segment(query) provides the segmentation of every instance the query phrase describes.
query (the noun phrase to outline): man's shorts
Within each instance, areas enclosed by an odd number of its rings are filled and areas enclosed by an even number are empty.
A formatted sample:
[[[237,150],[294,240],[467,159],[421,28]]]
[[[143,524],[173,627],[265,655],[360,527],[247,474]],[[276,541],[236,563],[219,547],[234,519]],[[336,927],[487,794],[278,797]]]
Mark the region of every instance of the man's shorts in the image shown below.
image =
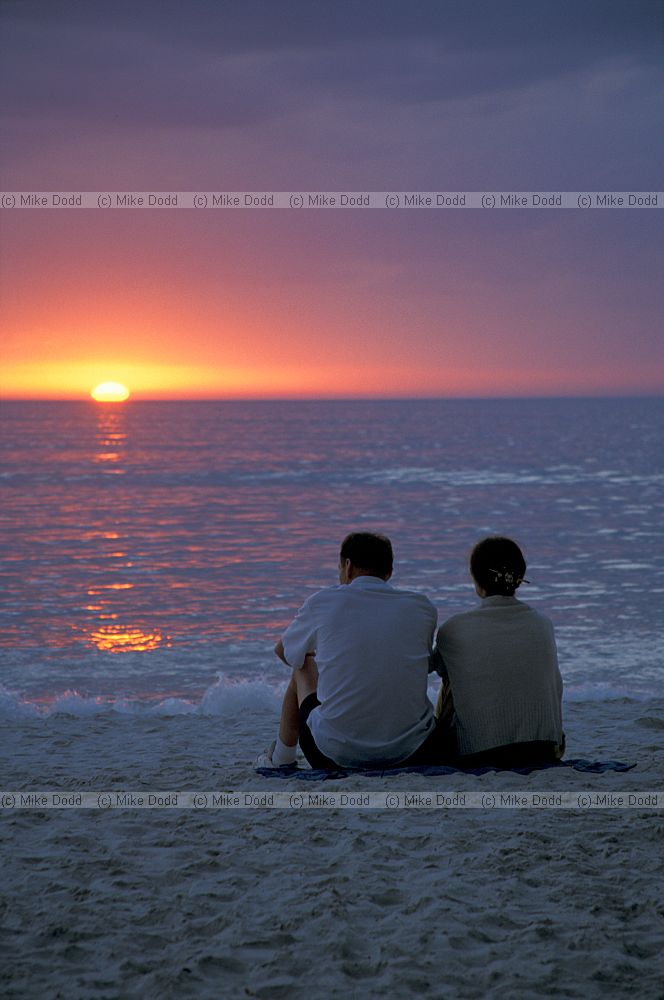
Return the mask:
[[[331,759],[322,753],[316,744],[307,721],[310,714],[321,703],[317,697],[316,693],[311,693],[303,700],[299,708],[299,743],[305,757],[312,768],[317,769],[338,770],[339,766]]]
[[[418,749],[406,759],[398,762],[385,762],[375,761],[365,766],[373,768],[383,768],[428,765],[433,765],[446,762],[450,755],[446,740],[446,733],[442,727],[436,726]],[[299,707],[299,741],[303,754],[313,769],[337,770],[341,767],[323,753],[316,744],[307,720],[314,709],[321,704],[316,694],[312,693],[305,698]]]

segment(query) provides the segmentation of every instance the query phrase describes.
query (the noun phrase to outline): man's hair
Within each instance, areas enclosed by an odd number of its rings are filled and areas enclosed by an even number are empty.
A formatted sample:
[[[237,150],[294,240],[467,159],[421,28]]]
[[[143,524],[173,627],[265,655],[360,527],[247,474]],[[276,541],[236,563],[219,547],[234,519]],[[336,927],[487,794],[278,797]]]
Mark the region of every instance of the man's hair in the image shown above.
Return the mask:
[[[476,544],[470,555],[470,571],[474,580],[490,596],[513,596],[515,591],[523,580],[526,569],[526,562],[519,546],[509,538],[494,536],[485,538]]]
[[[358,569],[363,571],[367,574],[383,578],[390,577],[393,567],[393,552],[390,540],[385,536],[379,534],[364,532],[353,532],[346,536],[342,543],[340,553],[340,560],[350,559],[351,563]]]

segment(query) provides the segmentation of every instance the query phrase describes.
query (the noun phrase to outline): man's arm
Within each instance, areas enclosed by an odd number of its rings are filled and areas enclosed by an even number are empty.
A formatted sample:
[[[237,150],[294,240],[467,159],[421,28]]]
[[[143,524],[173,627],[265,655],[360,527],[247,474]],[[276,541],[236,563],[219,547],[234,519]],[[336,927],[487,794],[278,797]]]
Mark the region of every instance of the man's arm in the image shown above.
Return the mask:
[[[286,658],[283,642],[280,638],[276,644],[274,648],[274,652],[282,661],[286,665],[290,667],[291,665]],[[305,657],[305,661],[310,658],[313,659],[315,658],[315,651],[311,650],[313,651],[307,653]]]
[[[436,652],[435,643],[438,619],[438,614],[436,609],[431,602],[426,599],[429,607],[430,615],[430,630],[428,642],[429,660],[428,673],[438,670],[435,659]]]
[[[440,648],[440,630],[435,645],[429,661],[429,672],[434,672],[434,671],[440,675],[444,682],[449,682],[448,672]]]
[[[274,651],[278,658],[286,665],[293,669],[299,669],[303,667],[307,657],[315,654],[316,644],[316,626],[314,617],[312,613],[312,602],[310,598],[298,611],[295,617],[275,646]]]
[[[287,666],[291,666],[286,659],[282,639],[279,639],[274,648],[275,653]]]

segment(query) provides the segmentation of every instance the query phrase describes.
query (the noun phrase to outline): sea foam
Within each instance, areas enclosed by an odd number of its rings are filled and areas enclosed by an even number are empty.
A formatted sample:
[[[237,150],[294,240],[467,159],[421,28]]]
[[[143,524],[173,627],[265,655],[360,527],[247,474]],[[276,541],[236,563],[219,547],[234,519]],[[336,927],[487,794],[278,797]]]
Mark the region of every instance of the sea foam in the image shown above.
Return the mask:
[[[82,719],[108,715],[167,718],[188,715],[210,716],[231,719],[241,714],[254,711],[278,713],[285,686],[283,682],[277,685],[266,680],[242,680],[232,679],[220,674],[217,680],[198,697],[160,697],[159,692],[143,693],[141,697],[111,696],[85,696],[75,690],[67,690],[47,701],[29,701],[16,692],[0,687],[0,720],[42,720],[65,715]],[[564,702],[607,702],[616,701],[645,702],[661,697],[661,693],[654,689],[633,690],[625,686],[588,682],[567,685],[564,690]],[[432,703],[436,701],[439,685],[434,681],[429,686],[428,693]]]
[[[232,718],[239,713],[258,709],[278,712],[285,683],[276,686],[265,681],[239,681],[220,674],[217,680],[197,699],[181,697],[160,698],[159,693],[143,693],[142,697],[85,696],[75,690],[68,690],[47,701],[29,701],[16,692],[0,687],[0,719],[47,719],[61,714],[83,718],[115,713],[122,716],[161,717],[192,715],[214,716]]]

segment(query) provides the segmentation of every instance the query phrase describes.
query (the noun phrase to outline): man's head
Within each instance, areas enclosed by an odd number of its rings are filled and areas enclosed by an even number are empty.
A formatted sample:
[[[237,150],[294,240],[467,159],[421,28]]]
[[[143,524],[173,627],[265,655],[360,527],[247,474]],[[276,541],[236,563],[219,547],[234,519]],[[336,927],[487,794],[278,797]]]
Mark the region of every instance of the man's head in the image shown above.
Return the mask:
[[[379,534],[364,532],[354,532],[346,536],[342,543],[340,553],[339,576],[340,582],[345,584],[362,575],[374,576],[386,580],[392,575],[393,563],[393,554],[391,542],[387,537]]]
[[[526,569],[526,562],[518,545],[510,539],[496,536],[483,539],[475,545],[470,556],[470,571],[480,596],[513,596],[516,590],[523,580]]]

